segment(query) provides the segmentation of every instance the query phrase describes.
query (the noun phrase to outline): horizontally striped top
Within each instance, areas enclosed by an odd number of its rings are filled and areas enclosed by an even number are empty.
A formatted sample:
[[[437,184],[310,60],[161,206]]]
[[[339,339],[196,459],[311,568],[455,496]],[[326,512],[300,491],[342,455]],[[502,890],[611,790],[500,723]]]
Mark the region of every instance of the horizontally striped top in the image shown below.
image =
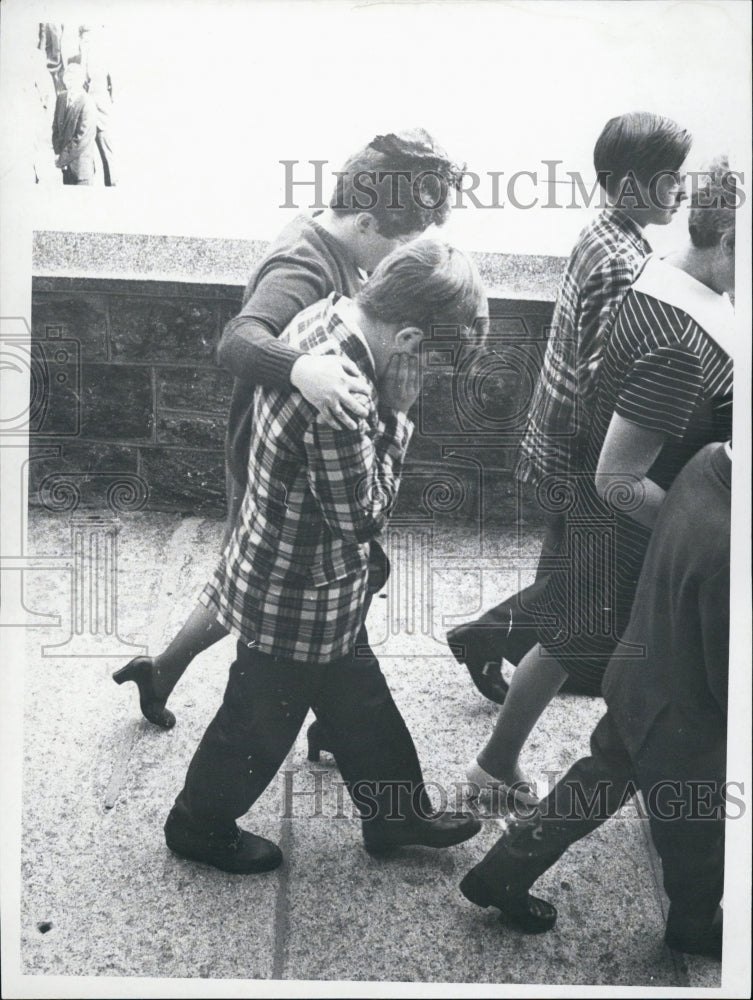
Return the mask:
[[[644,496],[638,480],[627,474],[620,483],[610,476],[608,503],[597,494],[595,472],[613,412],[642,428],[654,430],[666,436],[660,452],[647,476],[667,490],[687,461],[707,443],[727,440],[731,435],[733,360],[712,333],[733,318],[726,300],[666,262],[649,259],[652,282],[636,280],[615,317],[598,376],[598,386],[581,467],[567,476],[552,473],[536,485],[542,507],[567,516],[561,563],[552,573],[540,600],[539,642],[574,676],[587,683],[597,683],[628,620],[637,582],[651,532],[631,516]],[[705,329],[694,316],[703,316]],[[677,303],[683,301],[694,315]],[[654,296],[641,288],[653,288]]]
[[[599,378],[594,414],[586,445],[586,468],[595,471],[613,411],[643,428],[659,431],[667,436],[666,442],[649,476],[665,489],[693,454],[710,441],[725,441],[731,436],[732,390],[733,364],[730,355],[713,335],[708,322],[706,329],[685,309],[642,291],[640,277],[622,303],[609,338]],[[704,294],[719,300],[720,314],[724,315],[721,298],[681,271],[677,273],[692,291],[696,284]],[[678,269],[652,258],[648,266],[670,275]],[[690,296],[685,297],[692,308]]]

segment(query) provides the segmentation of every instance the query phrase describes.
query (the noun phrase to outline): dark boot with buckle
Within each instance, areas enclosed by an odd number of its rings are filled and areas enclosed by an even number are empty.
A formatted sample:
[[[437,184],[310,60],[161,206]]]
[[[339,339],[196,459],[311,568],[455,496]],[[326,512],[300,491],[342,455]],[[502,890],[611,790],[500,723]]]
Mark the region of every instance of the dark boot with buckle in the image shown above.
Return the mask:
[[[542,829],[540,816],[529,820],[513,821],[507,830],[477,866],[469,871],[460,884],[461,891],[468,900],[482,907],[494,906],[499,909],[503,922],[526,933],[542,933],[551,929],[556,922],[557,910],[551,904],[530,894],[529,888],[563,853],[568,844],[544,844],[540,836]]]
[[[508,683],[502,678],[501,667],[502,653],[497,650],[492,650],[488,641],[483,641],[484,629],[474,623],[469,623],[455,628],[449,631],[446,638],[451,651],[458,662],[466,666],[475,686],[484,697],[498,704],[503,704],[508,690]],[[486,629],[488,639],[496,630]]]
[[[164,829],[167,846],[175,854],[182,858],[212,866],[226,872],[237,874],[255,874],[269,871],[279,867],[283,859],[282,852],[273,842],[238,828],[221,833],[208,832],[190,826],[175,807],[168,816]]]

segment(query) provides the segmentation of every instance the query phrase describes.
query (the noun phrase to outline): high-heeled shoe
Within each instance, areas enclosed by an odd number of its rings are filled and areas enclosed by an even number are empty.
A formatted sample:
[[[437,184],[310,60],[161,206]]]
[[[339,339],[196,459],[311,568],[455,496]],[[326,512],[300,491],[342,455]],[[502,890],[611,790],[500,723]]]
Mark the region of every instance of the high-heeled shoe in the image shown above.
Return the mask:
[[[127,664],[113,673],[113,680],[119,685],[127,681],[134,681],[138,687],[141,712],[148,721],[161,728],[170,729],[175,725],[176,719],[173,713],[165,707],[167,698],[159,698],[154,691],[154,664],[151,657],[140,656],[134,658]]]
[[[504,798],[518,808],[529,810],[536,807],[539,803],[534,784],[530,779],[524,778],[510,785],[494,777],[483,769],[475,759],[469,763],[466,774],[467,780],[470,787],[466,794],[469,801],[486,797],[495,797]]]
[[[323,726],[317,718],[308,728],[307,733],[308,750],[307,759],[311,762],[319,762],[321,751],[333,753]]]

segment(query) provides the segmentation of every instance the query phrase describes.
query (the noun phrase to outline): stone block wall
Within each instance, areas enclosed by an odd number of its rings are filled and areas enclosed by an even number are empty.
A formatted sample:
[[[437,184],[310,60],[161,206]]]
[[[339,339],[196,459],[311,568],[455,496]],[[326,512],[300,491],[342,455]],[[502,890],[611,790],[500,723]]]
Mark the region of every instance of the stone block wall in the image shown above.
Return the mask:
[[[132,506],[222,516],[225,508],[223,441],[232,377],[214,364],[215,349],[225,322],[239,311],[241,285],[186,282],[53,276],[33,279],[32,329],[35,375],[32,395],[29,502],[53,506],[74,489],[83,504],[99,505],[117,488]],[[423,345],[423,392],[415,413],[416,430],[405,472],[397,518],[418,521],[446,516],[474,521],[491,516],[513,522],[520,515],[535,518],[526,496],[520,497],[510,472],[525,413],[540,365],[552,306],[542,301],[491,299],[491,338],[482,352],[472,353],[460,343],[439,339]]]

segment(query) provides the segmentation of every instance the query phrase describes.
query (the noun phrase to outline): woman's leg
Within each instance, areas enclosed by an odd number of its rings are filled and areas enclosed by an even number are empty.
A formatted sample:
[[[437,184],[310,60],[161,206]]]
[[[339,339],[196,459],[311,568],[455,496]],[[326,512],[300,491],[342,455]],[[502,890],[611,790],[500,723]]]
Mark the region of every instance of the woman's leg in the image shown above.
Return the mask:
[[[531,731],[547,706],[557,693],[568,675],[560,663],[537,644],[521,661],[513,675],[507,695],[490,738],[477,757],[478,764],[490,775],[508,784],[523,780],[518,763],[519,755]]]
[[[146,719],[161,728],[170,729],[175,723],[175,715],[165,707],[167,699],[194,656],[227,635],[226,630],[216,621],[214,613],[201,604],[197,604],[180,630],[165,651],[155,657],[139,656],[113,673],[113,680],[120,685],[131,680],[138,686],[141,711]]]
[[[153,657],[153,682],[155,694],[160,698],[167,699],[195,656],[207,649],[228,634],[226,629],[216,620],[216,611],[197,603],[181,628],[163,652]]]
[[[153,658],[153,675],[155,694],[161,698],[167,699],[189,665],[196,656],[210,647],[228,634],[226,629],[216,621],[215,612],[198,602],[184,624],[164,651]],[[245,488],[236,482],[228,470],[226,474],[226,485],[228,510],[221,547],[225,548],[233,532],[240,510]]]
[[[153,657],[138,657],[112,676],[119,684],[126,680],[135,680],[139,688],[142,711],[149,720],[165,728],[170,728],[175,722],[173,714],[165,709],[165,703],[194,657],[210,647],[228,634],[226,630],[216,619],[214,611],[197,602],[183,625],[164,651]],[[226,480],[228,511],[221,548],[226,547],[235,525],[241,507],[244,490],[227,471]]]

